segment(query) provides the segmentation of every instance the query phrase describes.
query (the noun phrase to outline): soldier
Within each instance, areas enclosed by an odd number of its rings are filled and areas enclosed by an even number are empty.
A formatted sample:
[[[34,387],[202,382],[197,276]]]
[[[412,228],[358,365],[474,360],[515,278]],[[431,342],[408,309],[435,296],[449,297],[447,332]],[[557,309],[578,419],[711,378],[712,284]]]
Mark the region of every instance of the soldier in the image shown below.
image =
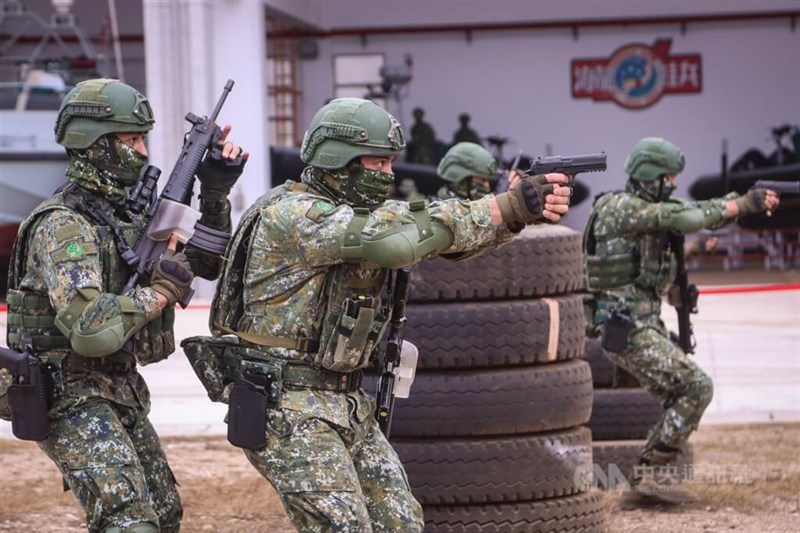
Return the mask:
[[[408,161],[410,162],[428,165],[437,165],[437,144],[435,131],[430,124],[424,121],[425,112],[422,108],[418,107],[412,111],[415,121],[411,128],[411,141],[409,147]]]
[[[431,204],[385,201],[393,180],[392,163],[406,145],[400,124],[380,106],[365,100],[345,97],[331,102],[316,112],[304,137],[300,155],[307,164],[299,183],[290,181],[261,198],[246,212],[232,240],[226,266],[212,306],[211,327],[215,334],[233,333],[243,340],[238,351],[245,377],[230,388],[229,441],[245,436],[261,438],[244,448],[249,461],[274,486],[295,526],[301,531],[420,532],[423,526],[421,507],[411,494],[402,465],[375,420],[376,400],[360,388],[362,369],[370,363],[390,320],[379,299],[389,269],[405,267],[435,254],[463,252],[497,245],[513,237],[505,222],[557,222],[569,207],[568,177],[561,174],[525,177],[520,186],[504,194],[470,202],[451,200]],[[266,413],[246,418],[253,426],[244,428],[244,413],[257,412],[267,390]]]
[[[174,477],[148,415],[150,406],[148,388],[135,367],[165,359],[174,349],[174,305],[189,288],[195,274],[211,280],[218,276],[222,258],[206,255],[190,247],[179,253],[175,236],[158,263],[147,285],[125,294],[119,294],[132,272],[118,251],[123,240],[132,247],[143,230],[144,216],[128,209],[126,190],[136,184],[147,161],[145,137],[155,123],[148,100],[132,87],[113,79],[96,79],[79,83],[62,101],[56,125],[56,142],[65,147],[69,158],[66,186],[39,206],[22,222],[12,253],[8,298],[8,345],[16,350],[30,344],[54,383],[54,401],[49,413],[49,437],[37,444],[53,460],[85,512],[89,532],[178,532],[183,511]],[[203,162],[199,171],[201,219],[205,225],[221,230],[230,231],[230,205],[226,197],[242,170],[241,166],[227,167],[224,159],[235,159],[241,149],[226,141],[222,159]],[[231,130],[226,125],[223,137]]]
[[[490,152],[481,146],[470,142],[463,142],[457,144],[448,150],[437,168],[437,172],[441,178],[448,182],[446,186],[441,187],[437,193],[436,198],[440,199],[459,198],[467,200],[474,200],[479,199],[492,192],[497,186],[500,175],[497,170],[497,162]],[[519,171],[513,169],[508,172],[508,179],[503,181],[512,188],[523,176]]]
[[[623,497],[623,506],[630,507],[656,502],[677,503],[696,500],[697,495],[681,486],[666,486],[667,476],[658,476],[659,470],[674,464],[685,442],[697,427],[713,393],[712,380],[673,342],[660,318],[661,300],[675,281],[676,272],[673,252],[669,247],[668,232],[673,229],[687,234],[704,228],[715,229],[731,223],[739,217],[765,212],[769,215],[780,203],[774,191],[752,188],[743,196],[733,193],[721,198],[692,202],[670,197],[676,186],[676,177],[684,168],[684,157],[679,148],[664,139],[651,137],[640,140],[626,160],[625,169],[629,177],[624,190],[606,193],[597,198],[584,235],[585,269],[588,289],[594,293],[594,302],[590,309],[589,327],[595,334],[604,329],[604,341],[615,337],[621,341],[621,352],[606,351],[611,360],[634,376],[664,406],[664,414],[650,432],[631,482],[631,489]],[[689,252],[711,249],[714,245],[697,241]]]
[[[459,115],[460,128],[454,133],[453,140],[453,145],[463,142],[468,142],[480,145],[482,145],[481,138],[473,129],[468,126],[471,119],[470,115],[467,113],[463,113]]]
[[[492,154],[480,145],[470,142],[460,142],[449,149],[438,165],[437,174],[448,183],[437,191],[437,199],[461,198],[467,200],[477,200],[490,193],[496,184],[499,177],[497,173],[497,163]]]

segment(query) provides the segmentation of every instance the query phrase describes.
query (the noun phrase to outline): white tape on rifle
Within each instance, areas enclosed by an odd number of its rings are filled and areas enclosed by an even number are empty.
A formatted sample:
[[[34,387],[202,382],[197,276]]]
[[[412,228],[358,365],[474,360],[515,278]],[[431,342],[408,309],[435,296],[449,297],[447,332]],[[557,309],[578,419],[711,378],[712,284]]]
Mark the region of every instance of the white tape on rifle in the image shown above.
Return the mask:
[[[418,350],[416,346],[405,339],[402,344],[400,359],[400,365],[394,368],[395,382],[393,392],[394,396],[398,398],[408,398],[410,394],[410,388],[415,378],[416,369],[418,358]]]

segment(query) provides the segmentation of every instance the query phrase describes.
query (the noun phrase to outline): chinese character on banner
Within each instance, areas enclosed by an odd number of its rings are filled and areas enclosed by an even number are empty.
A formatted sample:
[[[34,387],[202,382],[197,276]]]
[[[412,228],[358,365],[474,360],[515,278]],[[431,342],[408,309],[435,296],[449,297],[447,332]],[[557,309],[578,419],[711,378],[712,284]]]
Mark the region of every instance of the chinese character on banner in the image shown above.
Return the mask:
[[[572,98],[590,98],[595,101],[613,101],[626,109],[642,109],[653,105],[665,94],[701,93],[702,87],[702,60],[700,54],[670,55],[671,39],[659,39],[651,46],[640,44],[630,44],[622,46],[607,58],[592,58],[574,59],[571,63]]]

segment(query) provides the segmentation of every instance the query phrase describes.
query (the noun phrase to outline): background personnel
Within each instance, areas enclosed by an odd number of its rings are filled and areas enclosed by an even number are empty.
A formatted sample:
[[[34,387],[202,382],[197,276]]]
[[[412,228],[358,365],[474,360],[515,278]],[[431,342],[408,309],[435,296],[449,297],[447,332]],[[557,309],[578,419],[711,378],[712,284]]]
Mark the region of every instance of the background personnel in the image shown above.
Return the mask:
[[[779,204],[777,194],[765,189],[751,189],[743,196],[733,193],[721,198],[695,202],[670,198],[677,184],[677,176],[684,168],[684,156],[677,146],[661,138],[649,137],[639,141],[626,160],[625,169],[629,177],[624,190],[605,193],[596,200],[584,234],[585,269],[587,288],[595,294],[588,325],[596,334],[605,329],[604,340],[617,334],[624,347],[617,353],[607,350],[610,359],[633,375],[664,406],[664,414],[649,433],[631,489],[623,498],[623,504],[631,506],[655,502],[677,503],[697,499],[697,495],[681,487],[665,485],[664,476],[642,474],[674,463],[684,444],[697,426],[714,393],[711,379],[672,341],[660,317],[661,299],[675,282],[676,268],[673,251],[669,247],[668,232],[672,230],[689,233],[705,228],[716,229],[733,222],[738,217],[765,212],[769,215]],[[698,243],[693,246],[697,250],[710,245]]]

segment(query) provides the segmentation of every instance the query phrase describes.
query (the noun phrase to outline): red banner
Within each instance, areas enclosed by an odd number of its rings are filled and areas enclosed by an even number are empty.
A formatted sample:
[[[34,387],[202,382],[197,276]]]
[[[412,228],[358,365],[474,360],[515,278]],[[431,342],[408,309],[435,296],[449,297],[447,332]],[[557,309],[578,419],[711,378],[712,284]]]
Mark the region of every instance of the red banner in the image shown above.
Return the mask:
[[[654,104],[665,94],[698,93],[702,92],[702,60],[700,54],[670,55],[671,39],[658,40],[650,47],[643,44],[632,44],[624,45],[607,58],[592,58],[574,59],[571,63],[571,85],[573,98],[590,98],[596,101],[613,101],[623,107],[630,109],[643,109]]]

